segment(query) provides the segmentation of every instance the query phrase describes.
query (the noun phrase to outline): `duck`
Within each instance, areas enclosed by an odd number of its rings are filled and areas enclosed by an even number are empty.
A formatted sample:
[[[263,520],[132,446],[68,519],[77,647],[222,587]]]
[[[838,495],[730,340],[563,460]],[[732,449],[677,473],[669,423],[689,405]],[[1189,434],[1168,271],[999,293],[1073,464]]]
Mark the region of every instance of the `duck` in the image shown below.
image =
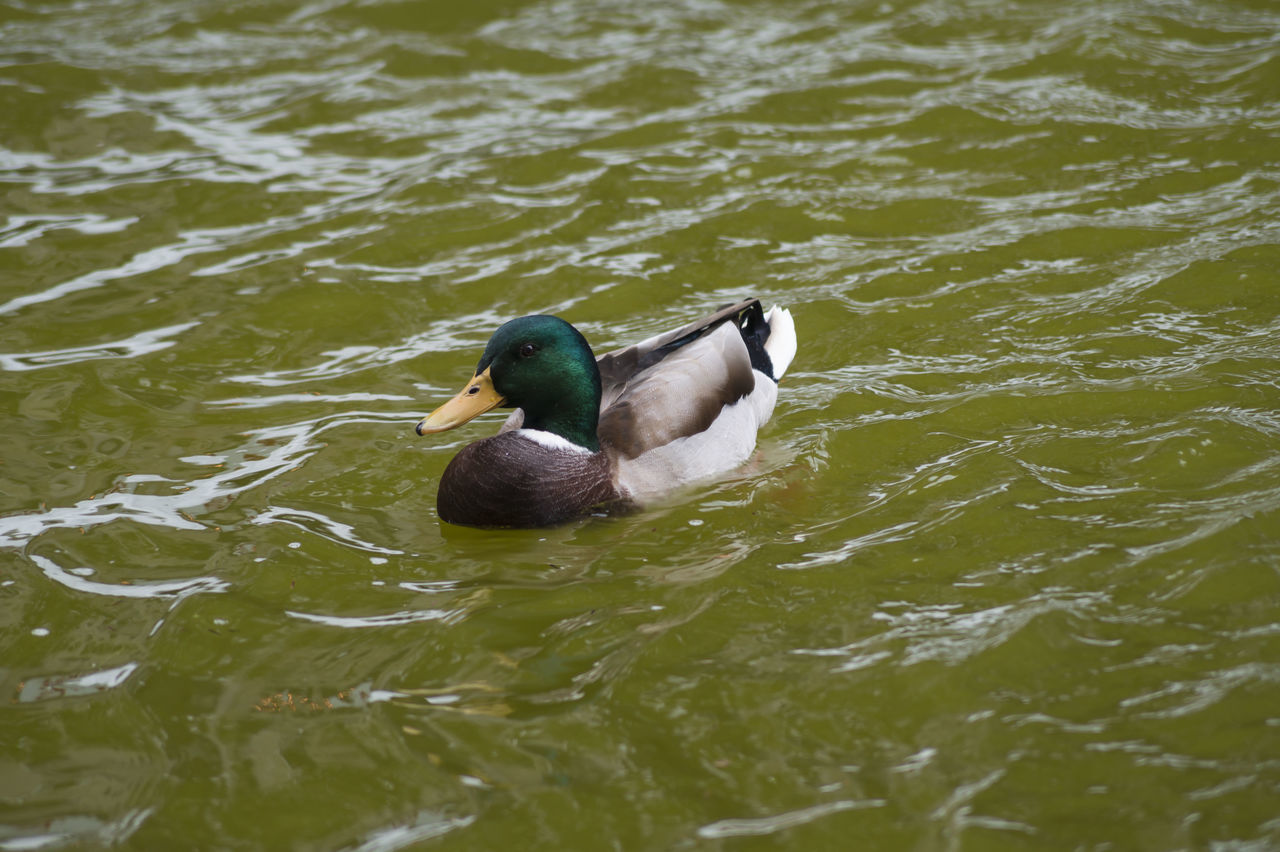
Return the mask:
[[[745,462],[754,450],[758,430],[770,419],[777,400],[779,383],[797,352],[795,325],[789,310],[774,305],[767,313],[759,300],[750,297],[675,329],[596,357],[584,335],[563,319],[549,315],[524,316],[505,322],[491,335],[470,381],[452,398],[417,423],[416,433],[426,435],[454,429],[495,408],[515,408],[496,434],[467,445],[449,462],[438,484],[437,515],[444,522],[461,526],[527,528],[548,527],[588,515],[644,506],[686,484],[724,474]]]

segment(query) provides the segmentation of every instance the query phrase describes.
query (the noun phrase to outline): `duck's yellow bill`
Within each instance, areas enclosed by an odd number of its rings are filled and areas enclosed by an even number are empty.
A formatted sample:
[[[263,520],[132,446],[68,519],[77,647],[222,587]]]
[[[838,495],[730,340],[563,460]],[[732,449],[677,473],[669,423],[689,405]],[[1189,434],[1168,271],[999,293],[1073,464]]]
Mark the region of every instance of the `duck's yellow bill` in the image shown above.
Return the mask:
[[[488,367],[482,372],[473,377],[455,397],[438,408],[417,424],[416,432],[420,435],[445,431],[463,424],[485,412],[504,403],[505,399],[494,388]]]

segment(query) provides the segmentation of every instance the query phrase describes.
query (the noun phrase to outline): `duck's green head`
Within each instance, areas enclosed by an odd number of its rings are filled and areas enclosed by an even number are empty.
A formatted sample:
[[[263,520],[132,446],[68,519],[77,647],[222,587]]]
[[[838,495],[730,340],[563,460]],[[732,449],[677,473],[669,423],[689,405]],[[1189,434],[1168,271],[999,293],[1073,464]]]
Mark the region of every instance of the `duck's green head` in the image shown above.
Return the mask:
[[[459,394],[417,425],[419,435],[452,429],[495,407],[518,407],[524,410],[524,427],[553,433],[592,451],[600,450],[596,433],[601,395],[601,381],[595,358],[584,337],[570,324],[554,316],[538,315],[514,319],[499,327],[489,341],[472,378]]]

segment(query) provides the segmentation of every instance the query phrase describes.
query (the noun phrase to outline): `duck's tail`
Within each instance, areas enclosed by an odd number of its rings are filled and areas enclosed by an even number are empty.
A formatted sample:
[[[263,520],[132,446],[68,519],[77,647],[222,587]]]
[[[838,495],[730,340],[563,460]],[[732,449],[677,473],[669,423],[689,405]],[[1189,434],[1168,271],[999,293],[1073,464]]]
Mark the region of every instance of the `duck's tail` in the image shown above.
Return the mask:
[[[764,344],[764,348],[771,362],[774,381],[780,380],[793,360],[797,350],[797,341],[794,322],[789,310],[773,305],[765,317],[770,332]]]

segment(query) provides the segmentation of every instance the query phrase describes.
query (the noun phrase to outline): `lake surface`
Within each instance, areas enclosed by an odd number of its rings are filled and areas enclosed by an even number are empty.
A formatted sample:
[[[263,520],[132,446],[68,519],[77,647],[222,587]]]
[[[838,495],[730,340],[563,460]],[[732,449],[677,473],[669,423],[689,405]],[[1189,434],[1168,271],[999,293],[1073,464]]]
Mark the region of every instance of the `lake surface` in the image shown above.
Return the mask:
[[[473,0],[469,2],[6,0],[0,17],[0,850],[76,848],[284,850],[515,849],[1256,850],[1280,848],[1280,7],[1271,2],[952,2]],[[433,512],[439,474],[458,448],[497,429],[498,412],[447,435],[417,438],[412,425],[466,381],[492,328],[515,315],[549,311],[576,323],[598,350],[639,340],[748,294],[792,308],[801,347],[755,457],[742,469],[639,513],[532,531],[487,532],[443,526]]]

